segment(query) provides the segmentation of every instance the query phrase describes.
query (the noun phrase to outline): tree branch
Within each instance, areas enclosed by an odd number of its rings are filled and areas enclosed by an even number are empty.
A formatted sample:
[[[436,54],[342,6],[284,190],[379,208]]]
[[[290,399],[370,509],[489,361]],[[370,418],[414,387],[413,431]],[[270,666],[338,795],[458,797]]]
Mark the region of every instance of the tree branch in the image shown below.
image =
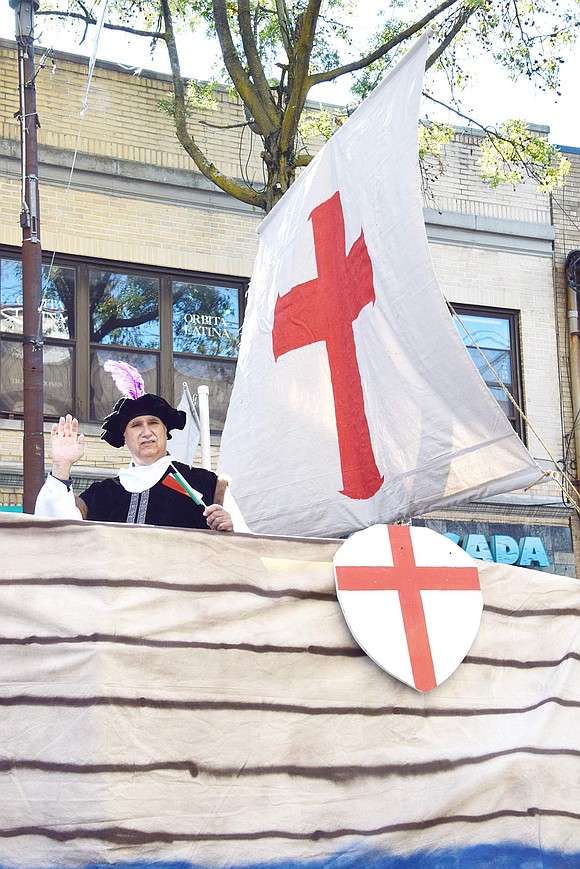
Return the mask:
[[[469,116],[464,114],[457,108],[437,99],[428,93],[423,92],[423,96],[430,101],[452,112],[460,118],[477,127],[487,135],[490,134],[495,134],[495,129],[481,124]]]
[[[453,106],[451,106],[425,93],[426,98],[450,111],[480,130],[491,144],[504,164],[508,162],[505,156],[497,144],[497,142],[502,142],[511,146],[516,154],[518,162],[520,162],[525,171],[528,176],[539,183],[543,182],[540,176],[534,168],[524,151],[517,142],[503,135],[493,126],[487,126],[480,123],[463,113]]]
[[[280,150],[283,155],[288,155],[293,146],[299,122],[305,103],[310,84],[308,75],[311,55],[322,0],[309,0],[308,5],[303,15],[300,29],[296,41],[294,76],[286,110],[282,122],[280,133]]]
[[[138,316],[123,318],[113,315],[109,316],[94,333],[90,338],[97,343],[102,343],[103,338],[115,330],[122,328],[129,328],[139,326],[149,322],[157,312],[147,312]]]
[[[95,25],[97,22],[95,18],[88,13],[84,14],[64,11],[56,9],[57,10],[43,10],[36,13],[39,16],[53,16],[61,18],[68,18],[82,21],[87,25]],[[164,39],[165,35],[164,32],[150,31],[133,28],[128,26],[111,24],[106,22],[103,25],[106,29],[125,32],[131,35],[141,36],[153,39]]]
[[[212,0],[214,16],[214,21],[225,65],[238,93],[257,125],[264,139],[275,131],[279,121],[276,113],[274,104],[270,101],[269,105],[264,106],[259,98],[249,77],[237,54],[231,33],[227,15],[227,0]],[[270,110],[274,110],[274,117],[270,117]]]
[[[263,208],[263,196],[252,188],[244,185],[219,171],[215,165],[209,161],[197,144],[193,136],[189,133],[187,125],[185,85],[181,72],[169,2],[169,0],[160,0],[165,28],[164,39],[166,43],[170,61],[175,99],[175,122],[177,138],[184,149],[192,159],[199,170],[220,189],[237,199],[255,207]]]
[[[253,32],[249,0],[238,0],[238,20],[245,54],[256,92],[261,102],[268,112],[271,121],[277,125],[279,121],[278,111],[272,98],[272,93],[264,72],[259,56]]]
[[[430,69],[439,58],[465,25],[471,16],[476,10],[475,6],[470,7],[464,7],[459,13],[452,27],[434,52],[428,58],[426,62],[426,69]]]
[[[444,11],[462,0],[445,0],[441,4],[432,10],[419,21],[410,26],[369,54],[355,61],[328,71],[311,75],[308,80],[309,88],[319,83],[331,81],[345,74],[365,68],[420,31]]]
[[[285,0],[276,0],[276,10],[282,41],[287,57],[290,58],[294,55],[295,50],[294,39],[291,26],[290,25]]]

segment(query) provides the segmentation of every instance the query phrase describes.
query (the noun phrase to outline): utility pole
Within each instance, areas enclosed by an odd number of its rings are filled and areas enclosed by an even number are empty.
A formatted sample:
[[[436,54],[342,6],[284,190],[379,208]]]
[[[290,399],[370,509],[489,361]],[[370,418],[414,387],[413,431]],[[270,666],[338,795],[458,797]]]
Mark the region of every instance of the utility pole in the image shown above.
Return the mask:
[[[576,421],[580,412],[580,329],[579,306],[580,284],[580,250],[573,250],[568,253],[565,263],[565,274],[567,286],[568,335],[570,343],[569,351],[570,367],[570,381],[573,417],[574,421],[572,432],[574,436],[575,468],[574,474],[569,473],[569,477],[573,477],[574,485],[578,488],[580,481],[580,431]]]
[[[23,361],[23,394],[24,416],[23,459],[23,512],[33,513],[37,494],[44,481],[43,387],[42,294],[42,254],[40,240],[40,223],[38,177],[36,93],[34,63],[34,17],[39,5],[39,0],[8,0],[15,13],[15,35],[18,51],[19,91],[19,117],[21,129],[21,200],[20,223],[22,230]]]

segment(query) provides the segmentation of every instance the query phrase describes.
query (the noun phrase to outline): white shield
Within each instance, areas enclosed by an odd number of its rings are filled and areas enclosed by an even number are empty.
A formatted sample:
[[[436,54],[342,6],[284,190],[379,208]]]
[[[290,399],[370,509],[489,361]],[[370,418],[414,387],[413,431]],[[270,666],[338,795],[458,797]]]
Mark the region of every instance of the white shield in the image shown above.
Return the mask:
[[[422,692],[428,691],[440,684],[454,672],[469,651],[479,628],[483,604],[476,561],[448,538],[424,527],[375,525],[352,535],[333,557],[338,599],[349,628],[358,644],[378,665],[399,680]]]

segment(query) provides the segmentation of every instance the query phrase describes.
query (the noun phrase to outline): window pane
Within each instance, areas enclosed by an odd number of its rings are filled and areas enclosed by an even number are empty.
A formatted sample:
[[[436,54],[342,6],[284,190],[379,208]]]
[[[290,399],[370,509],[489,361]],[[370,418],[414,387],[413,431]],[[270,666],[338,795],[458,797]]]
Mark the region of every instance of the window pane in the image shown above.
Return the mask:
[[[515,419],[516,414],[513,405],[500,386],[496,385],[489,387],[491,393],[500,405],[508,418]]]
[[[23,352],[21,343],[5,339],[0,342],[0,410],[8,412],[23,413]]]
[[[159,279],[150,277],[105,271],[90,270],[90,281],[91,341],[102,344],[118,344],[130,347],[154,349],[158,349],[160,337],[159,314]]]
[[[509,320],[505,318],[481,316],[461,313],[454,319],[464,342],[468,346],[473,346],[474,343],[483,348],[510,349],[510,335]]]
[[[502,381],[509,390],[512,381],[511,370],[511,359],[509,351],[493,350],[485,350],[483,353],[484,359],[477,348],[469,347],[469,352],[472,359],[484,379],[488,385],[493,384],[497,382],[493,372],[489,366],[491,365]]]
[[[55,338],[74,338],[75,273],[73,268],[53,266],[52,270],[47,266],[43,266],[42,271],[43,288],[42,325],[44,337]],[[9,333],[22,334],[23,301],[22,294],[22,267],[20,261],[4,259],[0,261],[0,331]]]
[[[119,353],[111,350],[92,348],[90,356],[91,382],[91,402],[90,419],[102,421],[112,410],[114,405],[122,396],[109,373],[104,370],[104,365],[107,360],[112,359],[125,362],[136,368],[143,378],[145,391],[154,393],[158,392],[157,356],[153,354],[131,353]]]
[[[43,266],[43,333],[45,337],[56,338],[75,338],[75,272],[73,268],[57,266]]]
[[[22,334],[22,271],[20,262],[3,259],[0,262],[0,331],[8,333],[15,333]]]
[[[238,289],[193,283],[174,281],[172,285],[173,303],[173,351],[204,355],[228,357],[237,357],[239,342],[239,293]]]
[[[45,344],[43,353],[44,367],[44,415],[56,417],[70,413],[73,407],[74,350],[71,346],[61,345]],[[0,411],[23,414],[23,350],[20,342],[5,340],[0,343]]]
[[[44,414],[52,416],[61,416],[71,412],[74,406],[74,348],[64,345],[45,344],[43,356],[44,360]]]
[[[191,359],[180,356],[174,356],[174,393],[177,404],[182,396],[183,381],[187,382],[192,395],[196,396],[198,386],[203,384],[208,385],[209,389],[210,428],[215,431],[222,431],[230,398],[235,374],[235,363],[223,361],[200,359]]]

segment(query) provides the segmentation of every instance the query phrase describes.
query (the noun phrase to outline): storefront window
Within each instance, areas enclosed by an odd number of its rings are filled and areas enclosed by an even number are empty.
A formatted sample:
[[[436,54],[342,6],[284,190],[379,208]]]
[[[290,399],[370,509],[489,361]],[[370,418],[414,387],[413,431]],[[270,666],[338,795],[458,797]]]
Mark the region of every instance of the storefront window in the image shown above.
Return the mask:
[[[74,338],[75,318],[75,273],[73,268],[44,265],[42,271],[42,333],[44,338],[65,339]],[[7,334],[22,334],[23,310],[22,275],[21,262],[9,259],[0,259],[0,331]]]
[[[210,429],[221,431],[224,425],[235,374],[235,365],[233,361],[198,358],[190,358],[177,354],[174,358],[174,393],[177,402],[181,396],[184,382],[187,384],[192,395],[196,395],[198,386],[204,384],[209,386],[210,392],[209,396],[210,424]]]
[[[91,419],[102,420],[112,409],[115,403],[122,397],[110,374],[104,370],[105,361],[111,360],[126,362],[138,370],[143,379],[145,392],[159,393],[158,378],[158,356],[151,354],[113,351],[108,348],[91,348],[90,357],[90,373]]]

